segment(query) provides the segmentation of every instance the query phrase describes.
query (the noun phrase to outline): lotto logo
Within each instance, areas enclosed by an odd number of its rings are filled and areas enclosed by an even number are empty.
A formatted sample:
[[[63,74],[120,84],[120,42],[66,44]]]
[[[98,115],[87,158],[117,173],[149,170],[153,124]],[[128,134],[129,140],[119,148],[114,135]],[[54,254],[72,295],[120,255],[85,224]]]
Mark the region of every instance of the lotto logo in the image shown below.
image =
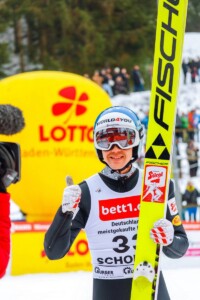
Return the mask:
[[[129,218],[135,218],[139,217],[140,198],[140,194],[136,196],[121,198],[119,198],[103,200],[99,200],[99,218],[103,221],[107,221],[120,219]]]

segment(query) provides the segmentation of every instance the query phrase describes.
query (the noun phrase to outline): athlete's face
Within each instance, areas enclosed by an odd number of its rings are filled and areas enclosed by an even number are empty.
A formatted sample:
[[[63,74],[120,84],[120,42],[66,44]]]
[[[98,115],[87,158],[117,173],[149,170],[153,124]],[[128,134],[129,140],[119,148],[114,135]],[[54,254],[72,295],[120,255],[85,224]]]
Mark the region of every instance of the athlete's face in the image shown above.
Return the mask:
[[[132,148],[123,150],[124,149],[120,149],[117,145],[113,145],[115,146],[109,150],[103,150],[102,152],[104,161],[108,164],[111,169],[116,170],[123,168],[131,159],[132,157]],[[128,171],[126,168],[125,170],[120,173],[125,173]],[[130,168],[131,167],[127,168],[130,169]]]

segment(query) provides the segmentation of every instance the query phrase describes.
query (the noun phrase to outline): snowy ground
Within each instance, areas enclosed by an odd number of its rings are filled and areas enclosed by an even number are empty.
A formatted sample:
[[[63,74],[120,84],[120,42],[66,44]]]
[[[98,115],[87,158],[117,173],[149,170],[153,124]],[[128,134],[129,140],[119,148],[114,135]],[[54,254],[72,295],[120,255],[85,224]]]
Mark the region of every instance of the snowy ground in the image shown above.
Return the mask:
[[[57,299],[76,300],[92,300],[92,274],[89,272],[78,272],[76,273],[43,274],[14,276],[5,276],[0,282],[0,292],[2,300],[53,300]],[[177,269],[165,269],[163,273],[166,281],[171,298],[171,300],[200,300],[199,291],[200,268],[179,268]]]

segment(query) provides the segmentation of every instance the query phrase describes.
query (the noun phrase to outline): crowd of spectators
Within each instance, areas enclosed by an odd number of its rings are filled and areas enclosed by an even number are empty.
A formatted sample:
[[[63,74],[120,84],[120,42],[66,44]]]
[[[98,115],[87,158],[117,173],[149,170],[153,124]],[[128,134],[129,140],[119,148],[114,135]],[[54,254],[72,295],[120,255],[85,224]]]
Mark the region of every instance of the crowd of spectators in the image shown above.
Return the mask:
[[[103,88],[108,94],[111,98],[119,94],[128,94],[132,92],[135,92],[144,91],[144,81],[139,65],[134,65],[131,71],[129,73],[125,67],[121,68],[117,66],[113,68],[113,69],[109,67],[103,68],[100,70],[95,70],[91,77],[90,77],[88,73],[83,76],[91,79]]]
[[[95,70],[91,76],[85,72],[84,76],[91,79],[99,85],[108,93],[111,98],[119,94],[128,94],[132,92],[140,92],[145,90],[145,84],[144,77],[140,69],[139,65],[135,64],[129,72],[125,67],[121,67],[117,66],[113,68],[109,67],[104,67],[99,70]],[[183,59],[182,64],[183,79],[183,83],[186,84],[188,79],[191,83],[200,82],[200,56],[195,59]],[[148,74],[144,74],[149,77],[151,85],[152,73],[152,65],[148,70]]]
[[[182,219],[189,221],[200,221],[200,217],[198,211],[200,211],[199,207],[200,203],[198,199],[200,200],[200,195],[199,188],[195,187],[195,177],[197,180],[199,176],[198,173],[200,154],[199,148],[200,138],[200,115],[196,109],[191,109],[187,114],[183,113],[181,115],[177,114],[176,119],[176,128],[175,132],[177,157],[177,164],[180,178],[182,177],[181,166],[181,158],[179,146],[181,142],[186,144],[185,152],[188,164],[189,169],[188,180],[184,193],[182,195]]]

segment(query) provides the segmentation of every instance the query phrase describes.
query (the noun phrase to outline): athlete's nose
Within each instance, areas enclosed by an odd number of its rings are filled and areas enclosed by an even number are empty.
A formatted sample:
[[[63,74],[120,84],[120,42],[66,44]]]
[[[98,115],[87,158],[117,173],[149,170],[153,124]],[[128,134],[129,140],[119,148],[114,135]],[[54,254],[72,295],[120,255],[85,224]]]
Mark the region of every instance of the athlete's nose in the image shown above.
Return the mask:
[[[115,144],[111,147],[110,151],[111,150],[114,151],[112,150],[117,151],[122,149],[116,144]]]

